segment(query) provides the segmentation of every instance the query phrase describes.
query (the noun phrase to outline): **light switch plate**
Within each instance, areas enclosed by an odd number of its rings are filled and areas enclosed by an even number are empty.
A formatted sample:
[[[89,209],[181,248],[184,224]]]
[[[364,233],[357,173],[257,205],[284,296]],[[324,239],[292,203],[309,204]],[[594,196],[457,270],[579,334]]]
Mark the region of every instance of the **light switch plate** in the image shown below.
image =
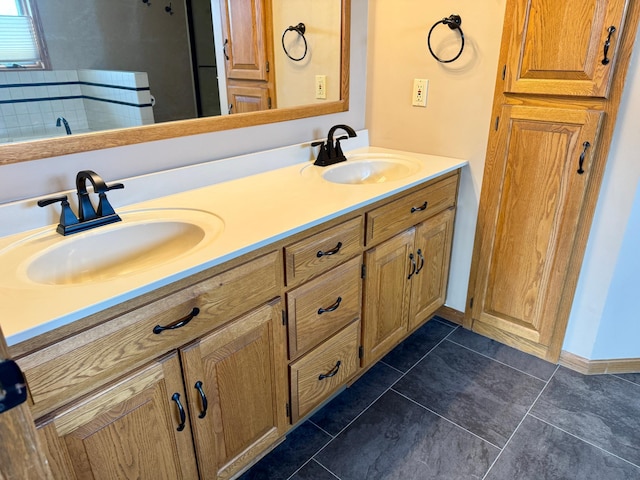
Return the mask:
[[[316,99],[327,99],[326,88],[326,75],[315,75],[315,88],[316,94],[315,92]]]

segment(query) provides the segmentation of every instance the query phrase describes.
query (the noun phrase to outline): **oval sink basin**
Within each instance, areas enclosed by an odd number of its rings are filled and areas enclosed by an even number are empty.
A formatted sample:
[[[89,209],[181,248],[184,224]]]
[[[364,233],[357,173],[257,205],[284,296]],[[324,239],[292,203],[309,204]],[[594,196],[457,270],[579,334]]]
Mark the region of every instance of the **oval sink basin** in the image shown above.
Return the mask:
[[[374,184],[399,180],[414,174],[420,170],[420,164],[410,157],[390,154],[377,153],[377,154],[364,153],[347,155],[347,161],[327,167],[307,166],[303,171],[303,175],[309,175],[318,174],[325,180],[332,183],[356,185]]]
[[[214,241],[224,228],[224,222],[218,217],[205,211],[185,209],[161,209],[126,213],[121,215],[123,221],[64,237],[52,231],[33,236],[18,243],[2,252],[0,259],[4,264],[18,262],[16,272],[21,279],[34,283],[48,285],[74,285],[107,281],[148,271],[172,262],[178,262],[186,256],[201,250]]]

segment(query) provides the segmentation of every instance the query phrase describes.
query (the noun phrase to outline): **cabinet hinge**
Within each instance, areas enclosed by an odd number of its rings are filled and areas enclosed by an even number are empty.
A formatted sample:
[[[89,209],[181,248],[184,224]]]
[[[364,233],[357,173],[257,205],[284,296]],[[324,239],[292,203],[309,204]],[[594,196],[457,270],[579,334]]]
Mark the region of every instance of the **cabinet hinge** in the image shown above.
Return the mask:
[[[288,403],[286,403],[286,415],[289,419],[291,417],[291,413],[290,404]]]
[[[366,276],[366,265],[364,264],[362,264],[361,269],[361,277],[363,280]]]
[[[473,308],[474,301],[474,297],[471,297],[469,303],[469,308]]]
[[[288,324],[288,320],[286,311],[284,310],[282,310],[282,324],[286,326]]]
[[[496,132],[498,130],[500,117],[498,116],[497,115],[495,122],[495,128]]]
[[[269,61],[266,61],[266,72],[269,73],[270,71],[270,65]]]
[[[268,107],[268,109],[271,109],[272,107],[272,101],[271,97],[268,97],[267,101]]]
[[[503,68],[502,75],[502,80],[505,80],[506,76],[506,70],[507,68],[506,63]]]
[[[358,354],[360,359],[362,359],[364,355],[364,351],[363,346],[359,346]]]

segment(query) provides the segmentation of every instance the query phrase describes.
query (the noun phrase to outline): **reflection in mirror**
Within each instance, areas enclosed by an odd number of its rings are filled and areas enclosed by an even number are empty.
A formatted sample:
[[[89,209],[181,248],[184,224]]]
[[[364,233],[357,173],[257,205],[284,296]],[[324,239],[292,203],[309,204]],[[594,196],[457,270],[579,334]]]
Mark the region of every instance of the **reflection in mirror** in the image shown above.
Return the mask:
[[[96,0],[0,0],[0,9],[4,3],[16,9],[7,16],[34,18],[31,34],[42,65],[30,65],[4,56],[0,47],[0,119],[0,164],[94,149],[292,119],[347,110],[348,106],[348,80],[349,0],[300,1],[296,0],[125,0],[103,2]],[[296,55],[305,40],[309,50],[301,61],[290,60],[283,47]],[[283,36],[288,27],[302,22],[306,25],[304,40],[295,32]]]

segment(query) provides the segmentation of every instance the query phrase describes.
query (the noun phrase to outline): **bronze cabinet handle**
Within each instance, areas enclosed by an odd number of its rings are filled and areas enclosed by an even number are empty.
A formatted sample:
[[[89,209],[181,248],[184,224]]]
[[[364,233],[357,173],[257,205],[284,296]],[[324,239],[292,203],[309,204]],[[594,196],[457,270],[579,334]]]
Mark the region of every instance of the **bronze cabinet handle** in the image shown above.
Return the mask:
[[[172,395],[171,400],[173,400],[176,404],[179,411],[180,418],[180,422],[181,422],[177,428],[177,431],[180,431],[184,430],[186,421],[186,414],[184,409],[180,401],[180,394],[176,392]]]
[[[412,207],[410,211],[412,213],[418,212],[426,210],[428,203],[429,202],[425,201],[422,206],[418,207]]]
[[[202,409],[201,412],[198,416],[198,418],[202,419],[206,417],[208,406],[208,401],[202,387],[203,385],[202,381],[197,381],[194,386],[195,390],[196,388],[199,393],[201,398],[202,405]]]
[[[153,328],[153,334],[159,334],[166,330],[172,330],[180,328],[188,324],[193,318],[197,316],[200,312],[199,308],[194,307],[190,314],[179,320],[167,326],[163,326],[157,325]]]
[[[420,259],[420,263],[416,270],[415,274],[418,275],[424,266],[425,260],[423,255],[421,249],[418,249],[417,251],[417,255],[418,255]]]
[[[610,59],[608,57],[608,53],[611,43],[611,39],[612,35],[616,30],[615,26],[610,26],[607,31],[608,31],[608,35],[605,41],[604,46],[603,58],[601,62],[603,65],[607,65],[610,63]]]
[[[327,312],[331,312],[335,311],[339,307],[342,300],[342,297],[338,297],[335,303],[330,306],[326,308],[319,308],[317,313],[320,315]]]
[[[586,141],[583,144],[583,150],[579,158],[579,167],[577,171],[578,174],[582,175],[585,171],[583,168],[583,166],[587,151],[591,145],[590,142]]]
[[[320,374],[317,380],[321,380],[335,376],[338,372],[341,365],[341,361],[339,360],[338,360],[335,366],[326,374]]]
[[[330,256],[335,254],[338,253],[342,246],[342,242],[338,242],[336,246],[332,249],[327,251],[318,251],[317,253],[317,257],[320,258],[324,256]]]
[[[412,264],[412,269],[407,278],[407,279],[411,279],[411,278],[416,272],[417,265],[416,264],[415,258],[412,252],[409,254],[409,258]]]

